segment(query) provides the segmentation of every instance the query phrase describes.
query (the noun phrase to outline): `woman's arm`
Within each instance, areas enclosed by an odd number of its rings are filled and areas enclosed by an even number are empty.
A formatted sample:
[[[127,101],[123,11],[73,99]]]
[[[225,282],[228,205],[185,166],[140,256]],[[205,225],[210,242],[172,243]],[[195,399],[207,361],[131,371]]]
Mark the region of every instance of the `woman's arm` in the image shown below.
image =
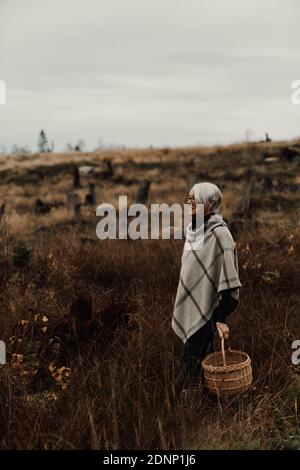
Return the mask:
[[[228,289],[223,291],[221,300],[218,306],[215,310],[213,314],[215,324],[219,334],[220,338],[224,337],[227,338],[229,337],[229,329],[226,323],[226,317],[236,309],[238,302],[235,298],[232,297],[231,292],[236,289]]]
[[[236,289],[227,289],[222,292],[222,297],[219,304],[214,311],[214,316],[215,322],[219,322],[224,323],[226,322],[226,317],[233,312],[236,308],[238,304],[238,301],[234,298],[232,297],[231,292],[235,290]]]

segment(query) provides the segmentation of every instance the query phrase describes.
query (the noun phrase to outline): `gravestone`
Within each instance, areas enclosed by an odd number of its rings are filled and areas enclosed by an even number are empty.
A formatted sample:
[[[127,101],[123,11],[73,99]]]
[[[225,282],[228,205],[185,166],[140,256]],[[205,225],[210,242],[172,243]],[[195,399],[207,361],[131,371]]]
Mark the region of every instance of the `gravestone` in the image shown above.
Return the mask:
[[[149,180],[146,179],[142,181],[138,189],[136,198],[135,202],[137,203],[144,204],[147,202],[149,196],[149,192],[151,183]]]
[[[90,183],[89,186],[89,192],[85,197],[85,205],[87,205],[91,206],[95,204],[95,185],[94,183]]]
[[[67,194],[67,199],[66,206],[69,213],[72,216],[80,214],[81,199],[80,199],[79,195],[75,192],[71,192]]]
[[[73,171],[73,188],[76,189],[80,188],[81,184],[80,186],[80,175],[78,167],[75,167]]]

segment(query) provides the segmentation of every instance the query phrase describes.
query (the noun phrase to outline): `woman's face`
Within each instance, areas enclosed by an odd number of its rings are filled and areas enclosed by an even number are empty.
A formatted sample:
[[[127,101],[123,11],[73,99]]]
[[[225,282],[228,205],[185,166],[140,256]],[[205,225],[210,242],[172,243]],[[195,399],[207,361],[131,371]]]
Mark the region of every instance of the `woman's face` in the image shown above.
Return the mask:
[[[198,210],[198,213],[200,209],[198,206],[197,208],[194,191],[190,191],[188,194],[186,203],[189,204],[189,215],[194,216],[195,216]],[[212,204],[206,204],[208,205],[204,207],[204,216],[209,214],[210,213],[212,208]]]
[[[196,203],[195,196],[193,191],[190,191],[187,197],[187,204],[189,204],[189,215],[194,216],[196,215],[197,208]]]

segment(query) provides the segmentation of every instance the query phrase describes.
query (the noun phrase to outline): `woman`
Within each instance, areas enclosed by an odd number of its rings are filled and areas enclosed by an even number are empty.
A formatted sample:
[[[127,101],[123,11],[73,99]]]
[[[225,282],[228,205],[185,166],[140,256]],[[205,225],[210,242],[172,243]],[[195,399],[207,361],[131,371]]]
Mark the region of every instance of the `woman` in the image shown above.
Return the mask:
[[[239,288],[241,284],[239,279],[237,254],[234,241],[228,228],[222,217],[218,212],[222,199],[222,194],[218,186],[210,183],[198,183],[193,186],[188,195],[187,203],[191,204],[192,221],[186,228],[186,239],[183,252],[179,282],[172,321],[172,328],[184,343],[183,366],[184,376],[189,383],[199,379],[202,371],[201,362],[207,354],[212,350],[214,333],[218,331],[220,337],[229,338],[229,329],[226,323],[226,317],[237,308],[239,300]],[[203,204],[204,218],[198,224],[199,204]]]

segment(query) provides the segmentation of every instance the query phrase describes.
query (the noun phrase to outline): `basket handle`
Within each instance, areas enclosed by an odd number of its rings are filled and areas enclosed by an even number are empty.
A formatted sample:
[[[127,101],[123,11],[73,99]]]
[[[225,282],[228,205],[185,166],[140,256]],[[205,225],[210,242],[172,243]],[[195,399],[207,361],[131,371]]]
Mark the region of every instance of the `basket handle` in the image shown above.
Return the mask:
[[[226,367],[226,361],[225,352],[224,341],[224,337],[222,337],[221,340],[221,347],[223,362],[223,366]]]
[[[225,348],[225,340],[224,335],[221,339],[221,348],[223,361],[223,365],[226,366]],[[227,338],[228,346],[228,351],[231,352],[232,350],[230,346],[229,337]]]

